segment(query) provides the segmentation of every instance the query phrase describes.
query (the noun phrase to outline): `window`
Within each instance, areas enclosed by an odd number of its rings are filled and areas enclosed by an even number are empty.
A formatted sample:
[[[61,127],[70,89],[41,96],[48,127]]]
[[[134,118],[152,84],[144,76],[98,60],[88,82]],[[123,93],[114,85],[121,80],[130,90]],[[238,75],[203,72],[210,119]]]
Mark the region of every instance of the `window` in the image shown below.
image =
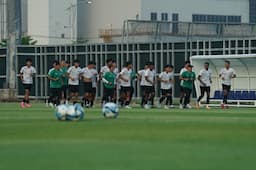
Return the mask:
[[[179,21],[179,15],[177,13],[173,13],[172,16],[172,21]]]
[[[233,16],[217,15],[209,15],[197,14],[193,14],[192,17],[192,22],[199,23],[241,23],[241,16]]]
[[[249,14],[250,16],[249,15],[250,21],[250,23],[256,23],[256,0],[250,0],[249,3]]]
[[[161,20],[164,21],[168,21],[168,13],[162,13],[161,16]]]
[[[151,20],[153,21],[157,21],[157,13],[156,12],[152,12],[151,15]]]

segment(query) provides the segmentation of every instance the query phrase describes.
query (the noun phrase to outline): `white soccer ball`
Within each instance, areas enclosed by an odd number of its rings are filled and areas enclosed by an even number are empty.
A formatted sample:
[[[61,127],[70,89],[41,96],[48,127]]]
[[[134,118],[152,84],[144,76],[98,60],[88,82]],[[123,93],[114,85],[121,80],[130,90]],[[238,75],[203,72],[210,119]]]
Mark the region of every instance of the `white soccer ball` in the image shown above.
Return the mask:
[[[75,116],[76,114],[75,106],[71,105],[69,105],[67,111],[67,115],[71,116]]]
[[[119,109],[117,104],[113,103],[107,103],[103,106],[102,110],[103,116],[106,118],[117,118],[119,114]]]
[[[68,120],[75,121],[82,120],[84,117],[84,113],[85,113],[83,108],[80,104],[76,104],[74,105],[70,105],[68,108],[68,112],[66,118]]]
[[[66,119],[66,115],[68,111],[68,107],[65,105],[59,105],[58,107],[57,105],[56,112],[56,117],[60,120],[65,120]]]

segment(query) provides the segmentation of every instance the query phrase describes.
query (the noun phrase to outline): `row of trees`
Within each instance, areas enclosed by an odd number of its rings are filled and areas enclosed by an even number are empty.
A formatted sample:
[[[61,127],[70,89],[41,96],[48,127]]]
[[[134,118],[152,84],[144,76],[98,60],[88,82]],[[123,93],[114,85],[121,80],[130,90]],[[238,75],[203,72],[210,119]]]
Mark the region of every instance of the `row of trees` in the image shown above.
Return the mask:
[[[24,36],[23,38],[22,36],[21,43],[23,45],[36,45],[37,41],[38,40],[34,40],[31,36]],[[0,43],[0,47],[7,47],[8,40],[6,39],[2,39]]]

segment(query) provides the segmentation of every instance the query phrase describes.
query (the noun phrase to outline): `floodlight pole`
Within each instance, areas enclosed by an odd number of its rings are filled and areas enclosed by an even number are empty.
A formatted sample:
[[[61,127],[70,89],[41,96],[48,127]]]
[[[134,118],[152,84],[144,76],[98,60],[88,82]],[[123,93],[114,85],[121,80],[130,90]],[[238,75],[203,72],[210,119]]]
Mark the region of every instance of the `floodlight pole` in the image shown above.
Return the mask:
[[[7,49],[8,47],[7,54],[7,59],[6,63],[7,69],[7,76],[6,80],[7,84],[7,88],[9,89],[9,96],[10,100],[15,98],[16,84],[16,48],[21,42],[21,0],[8,0],[7,3],[7,38],[8,36],[7,45]]]

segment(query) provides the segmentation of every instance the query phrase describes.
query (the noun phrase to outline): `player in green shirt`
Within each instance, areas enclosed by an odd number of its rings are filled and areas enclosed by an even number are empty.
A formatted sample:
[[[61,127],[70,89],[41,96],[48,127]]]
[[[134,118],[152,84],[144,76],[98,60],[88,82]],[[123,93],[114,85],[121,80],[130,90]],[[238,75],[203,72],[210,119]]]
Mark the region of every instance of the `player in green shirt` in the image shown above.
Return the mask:
[[[192,71],[193,66],[192,65],[188,65],[187,71],[183,72],[181,76],[181,80],[183,80],[182,84],[181,85],[184,89],[185,94],[185,98],[183,106],[183,108],[188,108],[187,106],[190,102],[190,98],[192,91],[194,82],[196,78],[196,74]]]
[[[103,87],[104,85],[103,94],[102,103],[103,105],[108,102],[113,102],[115,90],[115,86],[116,74],[114,73],[115,67],[115,65],[111,65],[109,68],[109,71],[104,74],[102,79],[103,81]]]
[[[49,73],[48,74],[48,78],[50,81],[50,95],[49,100],[48,102],[52,103],[57,106],[58,105],[60,104],[61,94],[61,92],[63,73],[60,68],[60,63],[58,61],[54,61],[54,68],[50,69]]]

